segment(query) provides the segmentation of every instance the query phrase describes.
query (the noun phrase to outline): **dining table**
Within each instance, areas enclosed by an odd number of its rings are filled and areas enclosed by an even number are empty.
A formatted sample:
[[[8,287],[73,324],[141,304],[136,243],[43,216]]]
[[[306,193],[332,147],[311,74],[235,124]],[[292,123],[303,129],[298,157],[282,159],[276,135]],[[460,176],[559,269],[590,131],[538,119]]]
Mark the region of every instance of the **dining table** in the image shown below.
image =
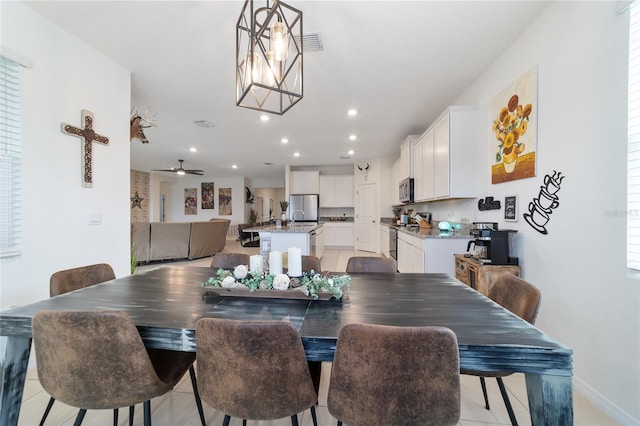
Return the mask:
[[[4,341],[2,347],[2,387],[0,391],[0,425],[17,425],[31,349],[32,331],[31,321],[35,313],[45,310],[67,311],[118,310],[126,312],[134,321],[146,346],[152,348],[193,352],[197,351],[195,331],[199,318],[216,318],[246,320],[282,320],[290,322],[300,333],[308,361],[332,361],[340,329],[348,323],[362,323],[409,327],[426,326],[441,326],[450,328],[457,336],[461,369],[490,373],[524,373],[532,425],[573,425],[572,380],[572,350],[491,300],[447,274],[433,273],[352,273],[350,283],[341,300],[316,300],[304,298],[281,298],[253,296],[229,297],[217,288],[201,286],[216,271],[207,267],[179,266],[162,266],[146,272],[123,277],[33,303],[0,311],[0,335]]]

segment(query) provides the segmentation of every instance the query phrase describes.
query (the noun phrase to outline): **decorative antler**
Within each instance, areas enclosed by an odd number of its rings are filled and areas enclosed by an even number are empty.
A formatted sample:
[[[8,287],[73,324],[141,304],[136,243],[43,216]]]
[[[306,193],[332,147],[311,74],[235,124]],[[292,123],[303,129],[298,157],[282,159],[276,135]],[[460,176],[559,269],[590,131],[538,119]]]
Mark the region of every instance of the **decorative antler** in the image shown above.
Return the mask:
[[[359,165],[357,166],[359,170],[363,172],[363,177],[365,182],[367,181],[368,175],[368,171],[370,167],[369,163],[368,162],[366,166],[364,169],[360,166]]]
[[[138,139],[144,144],[149,143],[144,133],[144,128],[154,127],[156,126],[156,122],[149,108],[142,113],[140,113],[135,106],[132,106],[130,117],[130,140]]]

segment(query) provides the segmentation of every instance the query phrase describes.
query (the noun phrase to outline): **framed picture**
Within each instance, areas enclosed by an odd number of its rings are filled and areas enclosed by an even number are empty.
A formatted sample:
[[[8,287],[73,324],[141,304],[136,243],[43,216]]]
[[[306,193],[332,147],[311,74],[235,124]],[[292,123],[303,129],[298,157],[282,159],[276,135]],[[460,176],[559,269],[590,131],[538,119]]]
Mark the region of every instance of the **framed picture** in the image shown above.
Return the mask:
[[[201,209],[214,209],[215,205],[214,200],[215,195],[214,192],[214,182],[201,182],[201,192],[202,200]]]
[[[219,188],[219,215],[232,215],[232,188]]]
[[[518,210],[517,201],[517,196],[506,196],[504,206],[505,204],[504,211],[504,219],[507,221],[517,221]]]
[[[496,184],[535,176],[536,162],[538,101],[537,96],[537,67],[534,67],[493,98],[491,105],[491,125],[495,150],[492,154],[491,183]]]
[[[185,215],[197,215],[197,188],[185,188],[184,192],[185,196]]]

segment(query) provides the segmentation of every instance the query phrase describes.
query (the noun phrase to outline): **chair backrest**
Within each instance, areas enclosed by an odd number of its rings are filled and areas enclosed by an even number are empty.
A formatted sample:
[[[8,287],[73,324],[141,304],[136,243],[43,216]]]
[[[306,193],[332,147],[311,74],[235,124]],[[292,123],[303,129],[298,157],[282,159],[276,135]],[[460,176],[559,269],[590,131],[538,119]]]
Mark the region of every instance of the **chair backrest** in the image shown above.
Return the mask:
[[[201,398],[213,407],[231,416],[251,420],[268,420],[292,416],[313,406],[317,399],[301,339],[297,331],[290,323],[283,321],[249,321],[202,318],[196,324],[198,388]]]
[[[211,267],[216,269],[220,268],[228,270],[232,270],[235,266],[242,265],[250,265],[250,255],[241,253],[218,253],[212,257]]]
[[[54,398],[74,407],[89,409],[111,409],[129,406],[146,401],[168,391],[172,388],[160,380],[157,376],[135,324],[126,313],[117,311],[40,311],[33,316],[32,325],[38,377],[44,389]]]
[[[395,264],[391,259],[380,257],[362,257],[357,256],[349,258],[345,272],[350,273],[395,273],[397,272]]]
[[[443,327],[402,327],[362,324],[347,324],[340,330],[332,368],[328,396],[328,410],[334,417],[351,426],[366,425],[452,425],[458,422],[460,415],[460,382],[458,345],[456,336],[450,329]]]
[[[317,273],[321,273],[321,263],[319,258],[315,256],[309,255],[302,255],[302,272],[309,272],[312,270]]]
[[[534,325],[541,302],[541,294],[540,290],[528,282],[511,274],[504,274],[497,279],[489,291],[488,297],[494,301],[529,323]]]
[[[50,278],[50,295],[51,297],[94,285],[103,282],[115,279],[114,271],[110,265],[102,263],[59,271],[53,274]]]

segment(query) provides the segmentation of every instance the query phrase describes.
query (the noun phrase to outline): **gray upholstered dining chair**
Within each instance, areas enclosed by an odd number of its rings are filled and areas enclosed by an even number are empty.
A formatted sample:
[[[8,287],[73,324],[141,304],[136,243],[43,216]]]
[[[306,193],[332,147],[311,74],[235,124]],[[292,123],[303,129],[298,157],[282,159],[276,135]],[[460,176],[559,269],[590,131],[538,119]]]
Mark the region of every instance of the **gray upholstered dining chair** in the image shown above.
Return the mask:
[[[115,274],[111,266],[105,263],[101,263],[69,269],[59,271],[53,274],[50,278],[50,296],[52,297],[72,291],[115,279]]]
[[[309,255],[302,255],[302,272],[309,272],[312,270],[315,272],[319,273],[322,271],[321,266],[321,262],[319,258],[315,256]]]
[[[395,273],[397,272],[395,264],[391,259],[380,257],[370,257],[354,256],[349,259],[347,264],[346,271],[348,273]]]
[[[211,263],[210,267],[216,269],[223,268],[221,269],[231,270],[239,265],[250,265],[250,255],[241,253],[229,253],[221,252],[214,255]]]
[[[311,410],[313,424],[317,426],[315,407],[317,396],[307,364],[305,353],[299,333],[290,323],[283,321],[258,321],[203,318],[196,323],[197,365],[199,393],[204,401],[213,407],[225,413],[224,426],[229,424],[231,416],[248,420],[268,420],[290,417],[293,426],[298,425],[297,414],[307,409]]]
[[[51,275],[50,280],[50,297],[52,297],[97,284],[115,279],[115,274],[111,266],[105,263],[100,263],[58,271]],[[39,424],[43,425],[50,412],[55,401],[55,398],[51,397]],[[117,421],[117,411],[114,411],[114,422]]]
[[[541,294],[540,290],[530,283],[512,274],[503,274],[497,278],[495,282],[489,291],[488,297],[500,305],[529,323],[534,324],[539,310],[541,299]],[[467,375],[474,375],[480,378],[481,386],[485,402],[485,409],[490,409],[486,387],[485,377],[495,377],[497,381],[500,391],[512,425],[516,426],[518,424],[502,378],[511,373],[498,373],[488,374],[484,372],[469,370],[462,370],[461,373]]]
[[[443,327],[403,327],[354,323],[343,326],[339,334],[332,368],[328,394],[328,410],[338,421],[339,426],[344,422],[351,426],[384,426],[403,425],[440,426],[457,424],[460,416],[460,382],[458,345],[456,336],[451,329]]]
[[[35,314],[32,321],[32,327],[38,377],[44,389],[54,398],[66,404],[81,409],[73,426],[80,425],[88,409],[114,409],[114,424],[117,424],[117,408],[127,406],[132,407],[139,402],[144,404],[144,425],[151,425],[151,413],[150,400],[169,392],[192,366],[195,359],[195,353],[160,350],[147,350],[133,321],[125,312],[108,310],[104,311],[41,311]],[[195,395],[201,418],[201,423],[205,424],[197,390]],[[130,410],[130,425],[133,421],[133,410]]]

